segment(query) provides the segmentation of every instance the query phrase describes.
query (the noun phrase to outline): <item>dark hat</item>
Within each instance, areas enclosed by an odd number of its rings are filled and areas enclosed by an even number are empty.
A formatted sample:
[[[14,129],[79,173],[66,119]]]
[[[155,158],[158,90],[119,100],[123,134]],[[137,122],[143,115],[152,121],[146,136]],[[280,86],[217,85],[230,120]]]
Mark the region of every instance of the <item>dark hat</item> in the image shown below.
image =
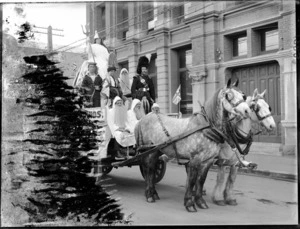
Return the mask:
[[[108,66],[107,72],[109,72],[113,70],[116,71],[116,68],[114,66],[110,66],[109,68]]]
[[[140,74],[141,74],[141,68],[144,67],[148,68],[149,66],[149,59],[145,56],[141,56],[139,59],[137,67],[137,73]]]

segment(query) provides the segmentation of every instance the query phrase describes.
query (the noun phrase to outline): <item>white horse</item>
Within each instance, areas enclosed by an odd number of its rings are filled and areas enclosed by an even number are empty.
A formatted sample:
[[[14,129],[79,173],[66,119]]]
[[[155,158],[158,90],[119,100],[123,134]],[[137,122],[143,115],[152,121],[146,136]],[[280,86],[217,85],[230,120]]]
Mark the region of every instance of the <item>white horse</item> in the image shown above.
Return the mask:
[[[237,164],[241,163],[245,166],[249,166],[248,162],[241,160],[239,160],[236,154],[226,142],[221,146],[221,150],[219,156],[218,170],[216,184],[213,191],[212,199],[215,204],[223,206],[227,204],[228,205],[237,205],[236,199],[234,198],[233,191],[233,186],[236,179],[238,169]],[[271,109],[264,99],[265,91],[259,95],[256,88],[252,97],[250,96],[247,97],[247,102],[251,109],[250,118],[247,118],[240,120],[235,119],[235,123],[236,131],[233,131],[238,134],[238,140],[242,141],[244,139],[244,143],[248,142],[250,137],[252,137],[251,126],[252,122],[259,123],[263,126],[269,131],[272,131],[276,126],[275,122],[271,114]],[[230,167],[230,171],[225,186],[225,171],[226,165]]]

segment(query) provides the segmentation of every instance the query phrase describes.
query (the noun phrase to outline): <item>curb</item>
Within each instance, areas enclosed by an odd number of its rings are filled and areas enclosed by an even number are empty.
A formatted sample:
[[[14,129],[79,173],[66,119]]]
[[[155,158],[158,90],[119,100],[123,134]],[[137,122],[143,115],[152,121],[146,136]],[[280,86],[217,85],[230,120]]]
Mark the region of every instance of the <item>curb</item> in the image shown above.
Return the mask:
[[[266,178],[272,179],[285,181],[292,182],[297,182],[298,178],[296,174],[292,174],[288,173],[271,171],[265,170],[251,169],[253,170],[246,168],[238,168],[238,170],[237,174],[242,175],[256,176]],[[217,165],[213,165],[210,169],[210,171],[218,172],[218,167]],[[173,164],[174,164],[178,165],[176,160],[175,159],[171,159],[169,162]],[[229,166],[226,166],[225,170],[227,174],[228,173],[230,169]]]
[[[276,172],[272,171],[262,170],[242,168],[238,168],[238,174],[247,175],[256,176],[273,179],[286,181],[293,182],[297,182],[297,175],[293,174]],[[217,172],[218,168],[216,165],[215,165],[210,168],[210,171],[213,171]],[[227,172],[229,172],[229,167],[227,166],[225,170]]]

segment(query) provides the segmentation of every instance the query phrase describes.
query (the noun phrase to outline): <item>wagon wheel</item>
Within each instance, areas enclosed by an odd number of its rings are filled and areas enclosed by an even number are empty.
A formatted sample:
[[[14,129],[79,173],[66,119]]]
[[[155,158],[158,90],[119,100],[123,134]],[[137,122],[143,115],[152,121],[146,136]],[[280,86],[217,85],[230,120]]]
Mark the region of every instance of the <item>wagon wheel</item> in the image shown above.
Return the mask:
[[[165,174],[166,170],[166,162],[165,162],[162,160],[158,160],[155,167],[155,176],[154,181],[155,183],[159,183],[161,181]],[[141,164],[140,166],[140,170],[143,177],[145,179],[144,173],[143,172]]]
[[[112,171],[113,167],[111,166],[102,166],[101,169],[103,175],[107,175],[108,174]]]

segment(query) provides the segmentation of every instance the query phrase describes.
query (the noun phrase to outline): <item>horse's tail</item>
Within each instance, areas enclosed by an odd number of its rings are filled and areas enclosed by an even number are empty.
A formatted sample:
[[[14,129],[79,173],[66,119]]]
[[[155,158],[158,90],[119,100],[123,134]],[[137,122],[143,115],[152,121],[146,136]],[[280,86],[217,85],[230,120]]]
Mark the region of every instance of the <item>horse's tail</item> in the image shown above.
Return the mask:
[[[149,99],[143,99],[142,101],[144,110],[146,115],[147,114],[150,112],[150,104],[148,100]]]

